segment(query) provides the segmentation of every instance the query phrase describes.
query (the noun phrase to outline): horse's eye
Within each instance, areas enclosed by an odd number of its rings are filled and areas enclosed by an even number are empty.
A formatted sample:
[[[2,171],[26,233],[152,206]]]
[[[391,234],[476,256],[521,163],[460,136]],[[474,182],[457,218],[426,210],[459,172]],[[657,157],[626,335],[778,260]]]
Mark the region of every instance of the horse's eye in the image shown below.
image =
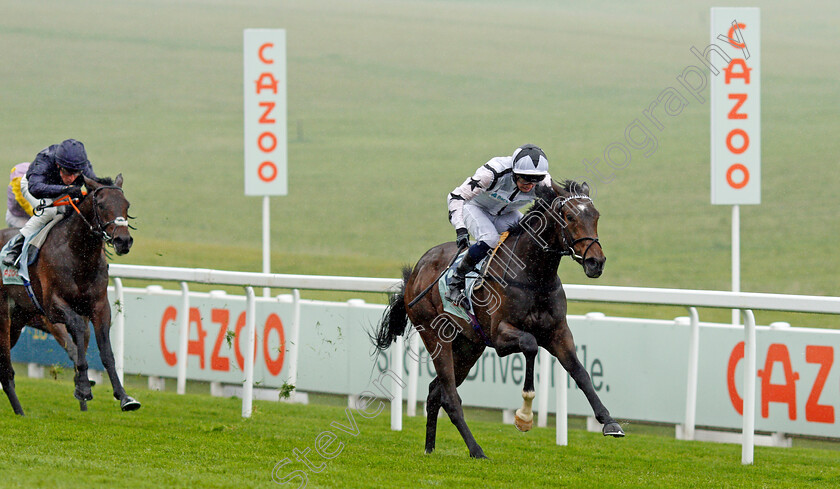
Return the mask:
[[[575,220],[575,218],[573,214],[572,213],[568,213],[567,215],[566,213],[566,220],[569,222],[574,222]]]

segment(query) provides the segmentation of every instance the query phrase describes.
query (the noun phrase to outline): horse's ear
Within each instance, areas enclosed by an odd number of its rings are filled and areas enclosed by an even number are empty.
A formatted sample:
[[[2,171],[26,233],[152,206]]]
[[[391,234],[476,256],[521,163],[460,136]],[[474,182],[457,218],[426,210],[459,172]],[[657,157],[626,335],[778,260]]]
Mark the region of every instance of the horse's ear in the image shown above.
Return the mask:
[[[571,195],[557,182],[553,180],[551,182],[551,186],[552,190],[556,193],[558,197],[565,197],[569,195]]]
[[[582,193],[588,196],[590,195],[590,187],[589,187],[587,182],[584,181],[580,186],[580,189]]]
[[[93,191],[94,190],[100,186],[100,184],[94,180],[89,178],[83,175],[85,186],[89,191]]]
[[[123,177],[121,173],[117,175],[114,180],[114,185],[116,185],[118,187],[122,188],[123,181]]]

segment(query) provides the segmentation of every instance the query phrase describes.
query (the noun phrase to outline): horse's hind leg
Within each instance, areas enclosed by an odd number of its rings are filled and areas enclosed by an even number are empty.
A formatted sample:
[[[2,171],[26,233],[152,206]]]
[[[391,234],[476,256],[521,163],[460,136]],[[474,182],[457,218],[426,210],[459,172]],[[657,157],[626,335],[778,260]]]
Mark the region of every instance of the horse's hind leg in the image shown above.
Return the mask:
[[[460,399],[456,387],[455,363],[453,357],[452,344],[446,344],[434,361],[435,368],[439,378],[440,378],[442,405],[449,416],[451,421],[459,431],[469,450],[471,458],[487,458],[466,424]]]
[[[425,453],[429,454],[433,452],[435,448],[436,430],[439,410],[441,406],[441,395],[440,378],[436,376],[429,384],[429,393],[427,398],[426,409],[427,418],[426,429]]]
[[[93,398],[91,387],[87,374],[88,368],[86,357],[85,339],[88,326],[86,321],[80,316],[65,302],[58,298],[53,298],[53,310],[57,310],[60,314],[53,323],[53,332],[58,331],[63,323],[66,328],[71,341],[76,347],[76,357],[74,361],[75,372],[74,381],[75,385],[74,396],[80,403],[81,411],[87,411],[87,401]]]
[[[603,404],[595,391],[589,375],[577,357],[572,335],[564,319],[560,327],[553,334],[547,349],[559,360],[561,364],[574,380],[579,388],[583,391],[592,408],[596,418],[603,426],[603,434],[618,437],[626,436],[621,427],[611,416],[608,410]]]
[[[7,312],[5,310],[0,313],[0,383],[9,400],[15,414],[23,415],[24,413],[16,393],[14,379],[14,370],[12,366],[10,353],[11,347],[11,322]],[[4,295],[0,299],[0,307],[5,308],[7,299]]]
[[[456,387],[460,385],[467,377],[471,369],[485,349],[484,345],[476,345],[459,335],[453,342],[453,354],[458,359],[455,363],[454,370]],[[443,389],[438,376],[430,383],[426,409],[427,413],[427,433],[425,450],[427,454],[432,452],[435,448],[436,429],[439,410],[443,403]],[[462,403],[459,395],[457,395],[458,403]]]
[[[127,395],[117,373],[115,366],[115,361],[111,345],[110,338],[111,314],[107,298],[97,303],[95,307],[93,321],[94,331],[100,352],[100,358],[109,376],[110,381],[112,385],[114,398],[120,401],[120,406],[123,411],[133,411],[140,408],[141,404],[133,398]]]

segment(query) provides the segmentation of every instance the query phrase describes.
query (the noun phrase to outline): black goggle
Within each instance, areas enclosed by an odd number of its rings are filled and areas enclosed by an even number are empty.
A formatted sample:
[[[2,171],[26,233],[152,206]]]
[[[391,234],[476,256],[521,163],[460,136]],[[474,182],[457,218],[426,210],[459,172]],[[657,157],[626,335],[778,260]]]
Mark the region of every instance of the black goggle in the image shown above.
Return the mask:
[[[517,175],[517,179],[518,178],[524,182],[534,184],[538,183],[544,179],[546,177],[543,175]]]

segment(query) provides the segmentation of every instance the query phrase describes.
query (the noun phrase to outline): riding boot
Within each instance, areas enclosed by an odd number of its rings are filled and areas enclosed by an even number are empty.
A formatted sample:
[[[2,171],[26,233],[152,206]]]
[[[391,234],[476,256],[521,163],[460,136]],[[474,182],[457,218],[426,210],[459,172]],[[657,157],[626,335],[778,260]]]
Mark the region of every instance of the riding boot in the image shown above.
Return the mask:
[[[18,233],[15,237],[13,237],[7,253],[2,263],[6,266],[9,267],[15,266],[18,259],[22,251],[23,244],[24,242],[24,238],[22,234]]]
[[[462,260],[455,269],[455,271],[449,282],[449,287],[444,297],[458,307],[466,299],[465,288],[466,274],[473,270],[476,265],[485,257],[490,247],[482,242],[478,242],[471,247]]]

